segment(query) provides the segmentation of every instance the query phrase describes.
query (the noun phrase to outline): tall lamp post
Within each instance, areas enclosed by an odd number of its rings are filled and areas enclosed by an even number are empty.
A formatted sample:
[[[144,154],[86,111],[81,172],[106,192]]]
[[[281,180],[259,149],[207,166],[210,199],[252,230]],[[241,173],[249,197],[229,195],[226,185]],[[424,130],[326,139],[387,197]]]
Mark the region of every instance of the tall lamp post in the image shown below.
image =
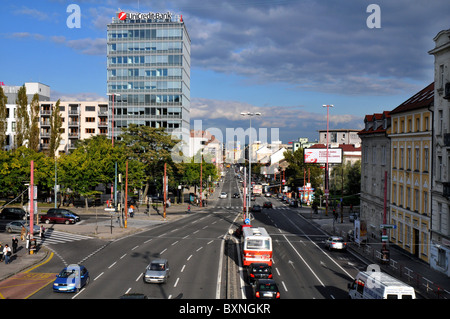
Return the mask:
[[[112,96],[112,113],[111,128],[111,132],[112,146],[114,149],[114,108],[115,96],[120,96],[120,94],[116,93],[107,93],[108,96]],[[114,203],[114,206],[116,209],[117,205],[117,161],[115,164],[115,177],[114,186],[111,187],[111,191],[112,191],[111,195],[111,199]],[[114,193],[114,197],[113,199],[113,195]]]
[[[322,106],[327,108],[327,143],[326,147],[327,151],[326,160],[326,166],[325,185],[325,191],[326,203],[326,207],[325,214],[328,215],[328,209],[329,189],[329,177],[328,172],[329,174],[328,167],[329,147],[329,108],[334,106],[335,105],[327,104],[329,105],[324,105]]]
[[[251,141],[252,135],[251,137],[252,129],[251,122],[252,116],[261,116],[261,113],[259,112],[241,112],[240,114],[243,116],[249,116],[250,118],[250,124],[249,143],[249,174],[248,193],[247,191],[248,197],[248,204],[246,208],[246,213],[245,218],[249,217],[248,216],[248,212],[250,203],[251,191],[250,193],[251,185],[251,160],[252,154],[251,145]]]

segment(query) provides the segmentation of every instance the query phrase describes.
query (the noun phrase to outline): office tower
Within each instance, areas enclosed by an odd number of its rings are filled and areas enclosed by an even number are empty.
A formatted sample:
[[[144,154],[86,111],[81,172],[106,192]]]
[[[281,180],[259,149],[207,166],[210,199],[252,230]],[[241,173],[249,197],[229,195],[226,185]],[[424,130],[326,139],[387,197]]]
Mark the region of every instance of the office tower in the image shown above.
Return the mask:
[[[171,13],[136,13],[118,12],[117,16],[113,18],[111,23],[107,25],[107,91],[109,98],[109,111],[108,136],[117,138],[121,134],[121,129],[126,127],[130,124],[143,125],[157,128],[162,126],[169,134],[175,130],[189,132],[190,126],[190,39],[185,25],[181,16],[176,16]]]

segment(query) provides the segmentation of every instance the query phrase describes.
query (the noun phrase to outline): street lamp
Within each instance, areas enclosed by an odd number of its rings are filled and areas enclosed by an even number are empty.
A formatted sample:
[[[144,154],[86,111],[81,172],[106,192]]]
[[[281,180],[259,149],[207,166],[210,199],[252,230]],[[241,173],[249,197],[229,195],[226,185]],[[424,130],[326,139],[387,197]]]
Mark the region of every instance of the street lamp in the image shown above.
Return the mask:
[[[250,124],[249,143],[249,174],[248,193],[248,204],[246,208],[246,214],[244,217],[244,219],[248,217],[248,209],[249,209],[251,193],[250,194],[251,182],[251,159],[252,155],[251,144],[251,134],[252,130],[251,123],[252,116],[261,116],[261,113],[259,112],[241,112],[240,114],[243,116],[249,116],[250,118]]]
[[[120,96],[120,94],[116,93],[107,93],[108,96],[112,96],[112,113],[111,130],[112,136],[111,134],[112,143],[112,147],[114,147],[114,106],[115,96]],[[112,193],[111,194],[111,201],[113,201],[113,192],[114,194],[114,207],[116,207],[117,199],[117,162],[115,162],[115,174],[114,189],[112,185],[111,189]]]
[[[328,208],[329,188],[329,184],[328,167],[329,147],[329,108],[335,106],[330,104],[328,105],[324,105],[322,106],[327,108],[327,143],[326,147],[327,151],[326,160],[326,167],[325,186],[326,208],[325,213],[327,216],[328,214]]]

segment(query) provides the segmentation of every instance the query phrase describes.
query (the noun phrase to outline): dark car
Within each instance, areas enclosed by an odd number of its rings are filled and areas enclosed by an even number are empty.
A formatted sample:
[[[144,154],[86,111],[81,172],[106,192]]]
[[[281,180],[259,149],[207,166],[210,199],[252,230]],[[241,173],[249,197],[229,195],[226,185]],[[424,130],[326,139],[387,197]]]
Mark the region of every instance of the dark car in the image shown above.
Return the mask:
[[[47,213],[46,215],[41,215],[40,220],[41,222],[45,222],[46,224],[53,223],[59,223],[72,224],[76,223],[76,217],[71,214],[65,210],[59,209],[50,209]]]
[[[52,208],[47,211],[47,214],[55,214],[60,213],[67,216],[71,217],[75,219],[75,222],[77,222],[81,221],[81,219],[79,215],[75,213],[68,209],[58,208]]]
[[[264,202],[263,207],[264,208],[273,208],[273,206],[271,202],[267,201],[268,202]]]
[[[272,274],[272,268],[266,263],[254,263],[250,264],[247,270],[248,272],[248,278],[250,283],[253,283],[255,280],[260,279],[272,279],[273,275]]]
[[[25,220],[28,216],[24,209],[16,207],[6,207],[8,208],[4,208],[0,214],[0,217],[3,219],[18,220]]]
[[[240,194],[236,192],[236,193],[233,194],[233,198],[240,198]]]
[[[261,212],[261,210],[262,210],[260,205],[253,205],[251,211],[254,212]]]
[[[71,264],[62,270],[56,277],[56,279],[53,284],[53,292],[76,292],[80,290],[84,286],[88,285],[90,278],[88,270],[82,265],[75,264]]]
[[[276,283],[273,279],[259,279],[255,281],[255,285],[253,286],[254,292],[254,297],[257,299],[279,299],[280,295],[278,287]]]

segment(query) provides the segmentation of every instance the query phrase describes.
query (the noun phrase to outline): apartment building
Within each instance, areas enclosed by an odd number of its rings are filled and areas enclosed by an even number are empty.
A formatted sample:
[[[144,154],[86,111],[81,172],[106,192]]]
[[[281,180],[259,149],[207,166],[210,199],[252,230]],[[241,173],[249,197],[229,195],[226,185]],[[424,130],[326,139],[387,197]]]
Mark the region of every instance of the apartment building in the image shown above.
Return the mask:
[[[6,151],[16,146],[15,138],[16,134],[16,118],[17,106],[16,101],[18,97],[18,92],[21,86],[17,86],[1,85],[7,98],[7,105],[6,103],[7,112],[6,149]],[[34,95],[38,94],[40,101],[50,101],[50,86],[37,82],[26,82],[23,84],[26,90],[28,102],[28,107],[29,109],[29,104],[32,100]]]
[[[435,73],[434,104],[433,109],[434,115],[433,128],[433,152],[432,205],[432,222],[430,252],[430,266],[434,269],[444,273],[450,276],[450,269],[449,265],[450,257],[450,149],[450,29],[439,32],[433,40],[435,41],[435,48],[429,51],[429,54],[434,55],[435,61]]]
[[[88,101],[60,101],[60,113],[62,118],[61,137],[60,145],[56,154],[67,153],[76,147],[76,141],[85,139],[95,135],[108,135],[108,102],[98,101],[94,102]],[[49,148],[50,138],[50,119],[53,106],[58,102],[54,101],[45,101],[40,103],[40,137],[41,149],[45,151]]]
[[[391,180],[390,191],[390,223],[395,225],[396,229],[390,230],[390,242],[397,245],[406,251],[426,262],[430,260],[431,201],[432,137],[432,110],[434,99],[434,82],[433,82],[390,112],[391,120],[391,126],[388,130],[388,136],[391,140],[391,165],[390,176]]]
[[[391,119],[389,110],[381,113],[366,115],[364,121],[365,127],[358,134],[361,139],[362,156],[361,167],[361,185],[360,208],[361,219],[366,220],[368,236],[377,239],[381,241],[381,233],[380,225],[384,223],[384,214],[389,212],[390,194],[390,166],[391,162],[390,157],[390,140],[387,135],[387,130],[391,124]]]

